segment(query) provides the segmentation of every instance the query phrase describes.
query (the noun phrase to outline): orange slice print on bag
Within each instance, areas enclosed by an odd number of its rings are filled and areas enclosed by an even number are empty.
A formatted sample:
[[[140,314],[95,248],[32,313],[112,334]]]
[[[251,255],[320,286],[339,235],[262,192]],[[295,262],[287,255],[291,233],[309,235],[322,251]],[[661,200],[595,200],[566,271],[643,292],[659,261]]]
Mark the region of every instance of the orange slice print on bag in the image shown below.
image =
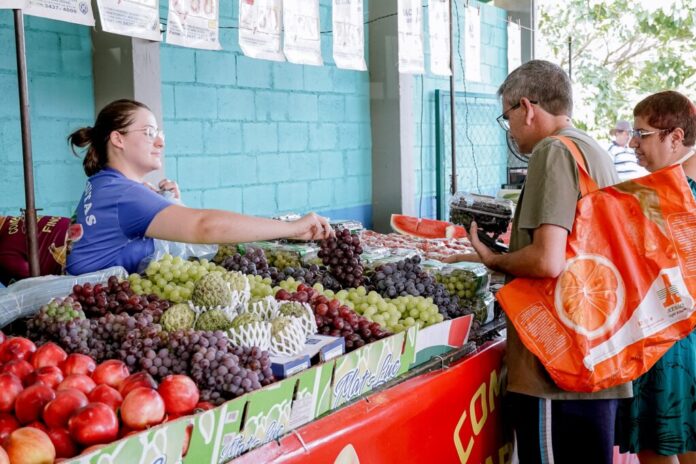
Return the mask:
[[[597,337],[609,331],[616,322],[624,302],[624,287],[622,279],[616,267],[606,258],[596,255],[580,255],[568,261],[564,270],[557,280],[555,292],[555,305],[557,314],[564,324],[575,331],[592,339]]]

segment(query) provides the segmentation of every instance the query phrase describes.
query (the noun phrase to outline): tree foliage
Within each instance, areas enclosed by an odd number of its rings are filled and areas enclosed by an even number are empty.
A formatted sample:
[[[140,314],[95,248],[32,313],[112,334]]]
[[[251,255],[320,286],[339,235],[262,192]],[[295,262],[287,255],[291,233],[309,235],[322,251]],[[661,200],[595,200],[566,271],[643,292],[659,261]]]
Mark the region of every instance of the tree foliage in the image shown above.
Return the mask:
[[[632,120],[632,109],[639,100],[652,93],[667,89],[681,90],[693,99],[696,95],[696,59],[695,34],[696,0],[675,0],[671,2],[652,2],[660,6],[649,9],[639,3],[626,0],[569,0],[564,2],[546,1],[540,8],[539,32],[543,47],[551,56],[543,57],[558,63],[568,71],[570,63],[576,95],[576,107],[583,109],[576,114],[576,125],[592,132],[606,133],[618,118]],[[571,41],[570,54],[568,45],[569,37]]]

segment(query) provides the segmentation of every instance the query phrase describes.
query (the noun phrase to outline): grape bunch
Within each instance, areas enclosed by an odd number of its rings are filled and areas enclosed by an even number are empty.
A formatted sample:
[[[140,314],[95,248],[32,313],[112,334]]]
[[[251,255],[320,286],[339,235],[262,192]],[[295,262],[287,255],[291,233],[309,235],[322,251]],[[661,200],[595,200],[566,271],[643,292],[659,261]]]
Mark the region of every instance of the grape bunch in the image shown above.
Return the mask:
[[[226,271],[214,263],[204,259],[196,261],[186,261],[179,257],[174,257],[166,255],[159,260],[150,262],[144,272],[144,276],[137,274],[130,274],[129,279],[133,291],[140,295],[154,294],[160,297],[176,303],[184,302],[190,299],[194,285],[203,276],[214,270]]]
[[[287,267],[300,267],[302,264],[298,253],[286,250],[278,249],[270,249],[264,252],[269,266],[274,267],[277,269],[283,269]]]
[[[336,236],[320,241],[321,248],[318,255],[321,258],[324,265],[328,266],[331,273],[342,287],[357,287],[363,284],[363,267],[360,261],[360,256],[363,252],[358,235],[352,235],[348,229],[336,230]]]
[[[369,321],[336,299],[330,300],[317,292],[311,287],[301,284],[297,292],[291,293],[281,289],[276,295],[276,299],[283,301],[296,301],[302,303],[309,303],[315,315],[318,333],[335,337],[342,336],[345,340],[346,351],[349,352],[364,345],[391,335],[391,333],[383,329],[378,323]]]
[[[67,297],[63,299],[54,299],[47,304],[40,307],[38,315],[43,315],[47,318],[52,318],[58,321],[69,321],[75,319],[85,319],[86,316],[82,310],[81,304],[70,297]]]
[[[221,261],[221,266],[230,271],[236,271],[250,275],[261,275],[262,277],[266,277],[270,276],[269,271],[269,266],[264,252],[261,248],[253,247],[247,247],[245,254],[237,252],[230,255]]]
[[[461,307],[459,297],[453,296],[448,292],[443,284],[437,282],[426,272],[420,266],[421,259],[418,255],[393,263],[382,264],[375,269],[369,280],[369,287],[386,297],[392,298],[408,296],[416,296],[431,297],[441,313],[446,318],[453,318],[463,315],[467,309]]]
[[[287,267],[281,271],[275,272],[275,268],[271,268],[271,279],[277,286],[281,282],[292,278],[296,281],[304,283],[310,286],[313,286],[318,283],[327,289],[336,290],[340,290],[341,286],[337,279],[333,277],[326,267],[315,264],[309,264],[303,263],[300,268],[291,267]]]
[[[142,296],[136,294],[132,289],[129,281],[119,282],[117,277],[111,276],[106,284],[96,284],[86,283],[82,285],[75,285],[69,297],[79,303],[87,317],[99,317],[111,313],[117,314],[123,312],[131,314],[138,313],[146,309],[153,310],[166,310],[170,303],[153,294]]]

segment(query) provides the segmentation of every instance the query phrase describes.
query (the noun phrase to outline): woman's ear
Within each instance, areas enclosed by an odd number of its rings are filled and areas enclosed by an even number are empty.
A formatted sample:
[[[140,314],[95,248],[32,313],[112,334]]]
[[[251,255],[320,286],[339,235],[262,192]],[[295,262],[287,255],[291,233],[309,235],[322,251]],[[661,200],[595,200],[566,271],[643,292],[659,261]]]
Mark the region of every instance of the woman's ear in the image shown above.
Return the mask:
[[[684,136],[685,134],[683,129],[679,127],[678,127],[673,130],[671,134],[672,142],[673,146],[678,145],[683,145]]]
[[[109,138],[109,142],[110,140],[111,144],[118,148],[123,148],[124,141],[123,138],[123,134],[115,130],[110,133]]]

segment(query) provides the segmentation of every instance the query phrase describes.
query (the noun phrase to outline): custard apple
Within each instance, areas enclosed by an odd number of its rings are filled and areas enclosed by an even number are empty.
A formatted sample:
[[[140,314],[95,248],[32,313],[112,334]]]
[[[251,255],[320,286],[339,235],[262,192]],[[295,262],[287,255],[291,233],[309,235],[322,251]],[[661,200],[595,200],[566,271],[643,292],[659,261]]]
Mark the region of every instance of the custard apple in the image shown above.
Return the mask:
[[[257,322],[262,322],[261,318],[256,314],[248,312],[239,315],[232,321],[231,328],[237,328],[249,324]]]
[[[226,307],[232,305],[232,292],[228,284],[223,278],[220,273],[209,273],[200,278],[195,285],[192,294],[192,301],[194,305],[199,307],[214,308],[219,306]]]
[[[232,322],[222,310],[218,309],[214,309],[203,312],[195,323],[195,330],[212,331],[221,330],[225,331],[230,329],[232,325]]]
[[[193,328],[195,317],[195,312],[191,309],[187,303],[181,303],[174,305],[165,311],[160,320],[160,323],[165,331],[170,332],[183,329],[188,329]]]

